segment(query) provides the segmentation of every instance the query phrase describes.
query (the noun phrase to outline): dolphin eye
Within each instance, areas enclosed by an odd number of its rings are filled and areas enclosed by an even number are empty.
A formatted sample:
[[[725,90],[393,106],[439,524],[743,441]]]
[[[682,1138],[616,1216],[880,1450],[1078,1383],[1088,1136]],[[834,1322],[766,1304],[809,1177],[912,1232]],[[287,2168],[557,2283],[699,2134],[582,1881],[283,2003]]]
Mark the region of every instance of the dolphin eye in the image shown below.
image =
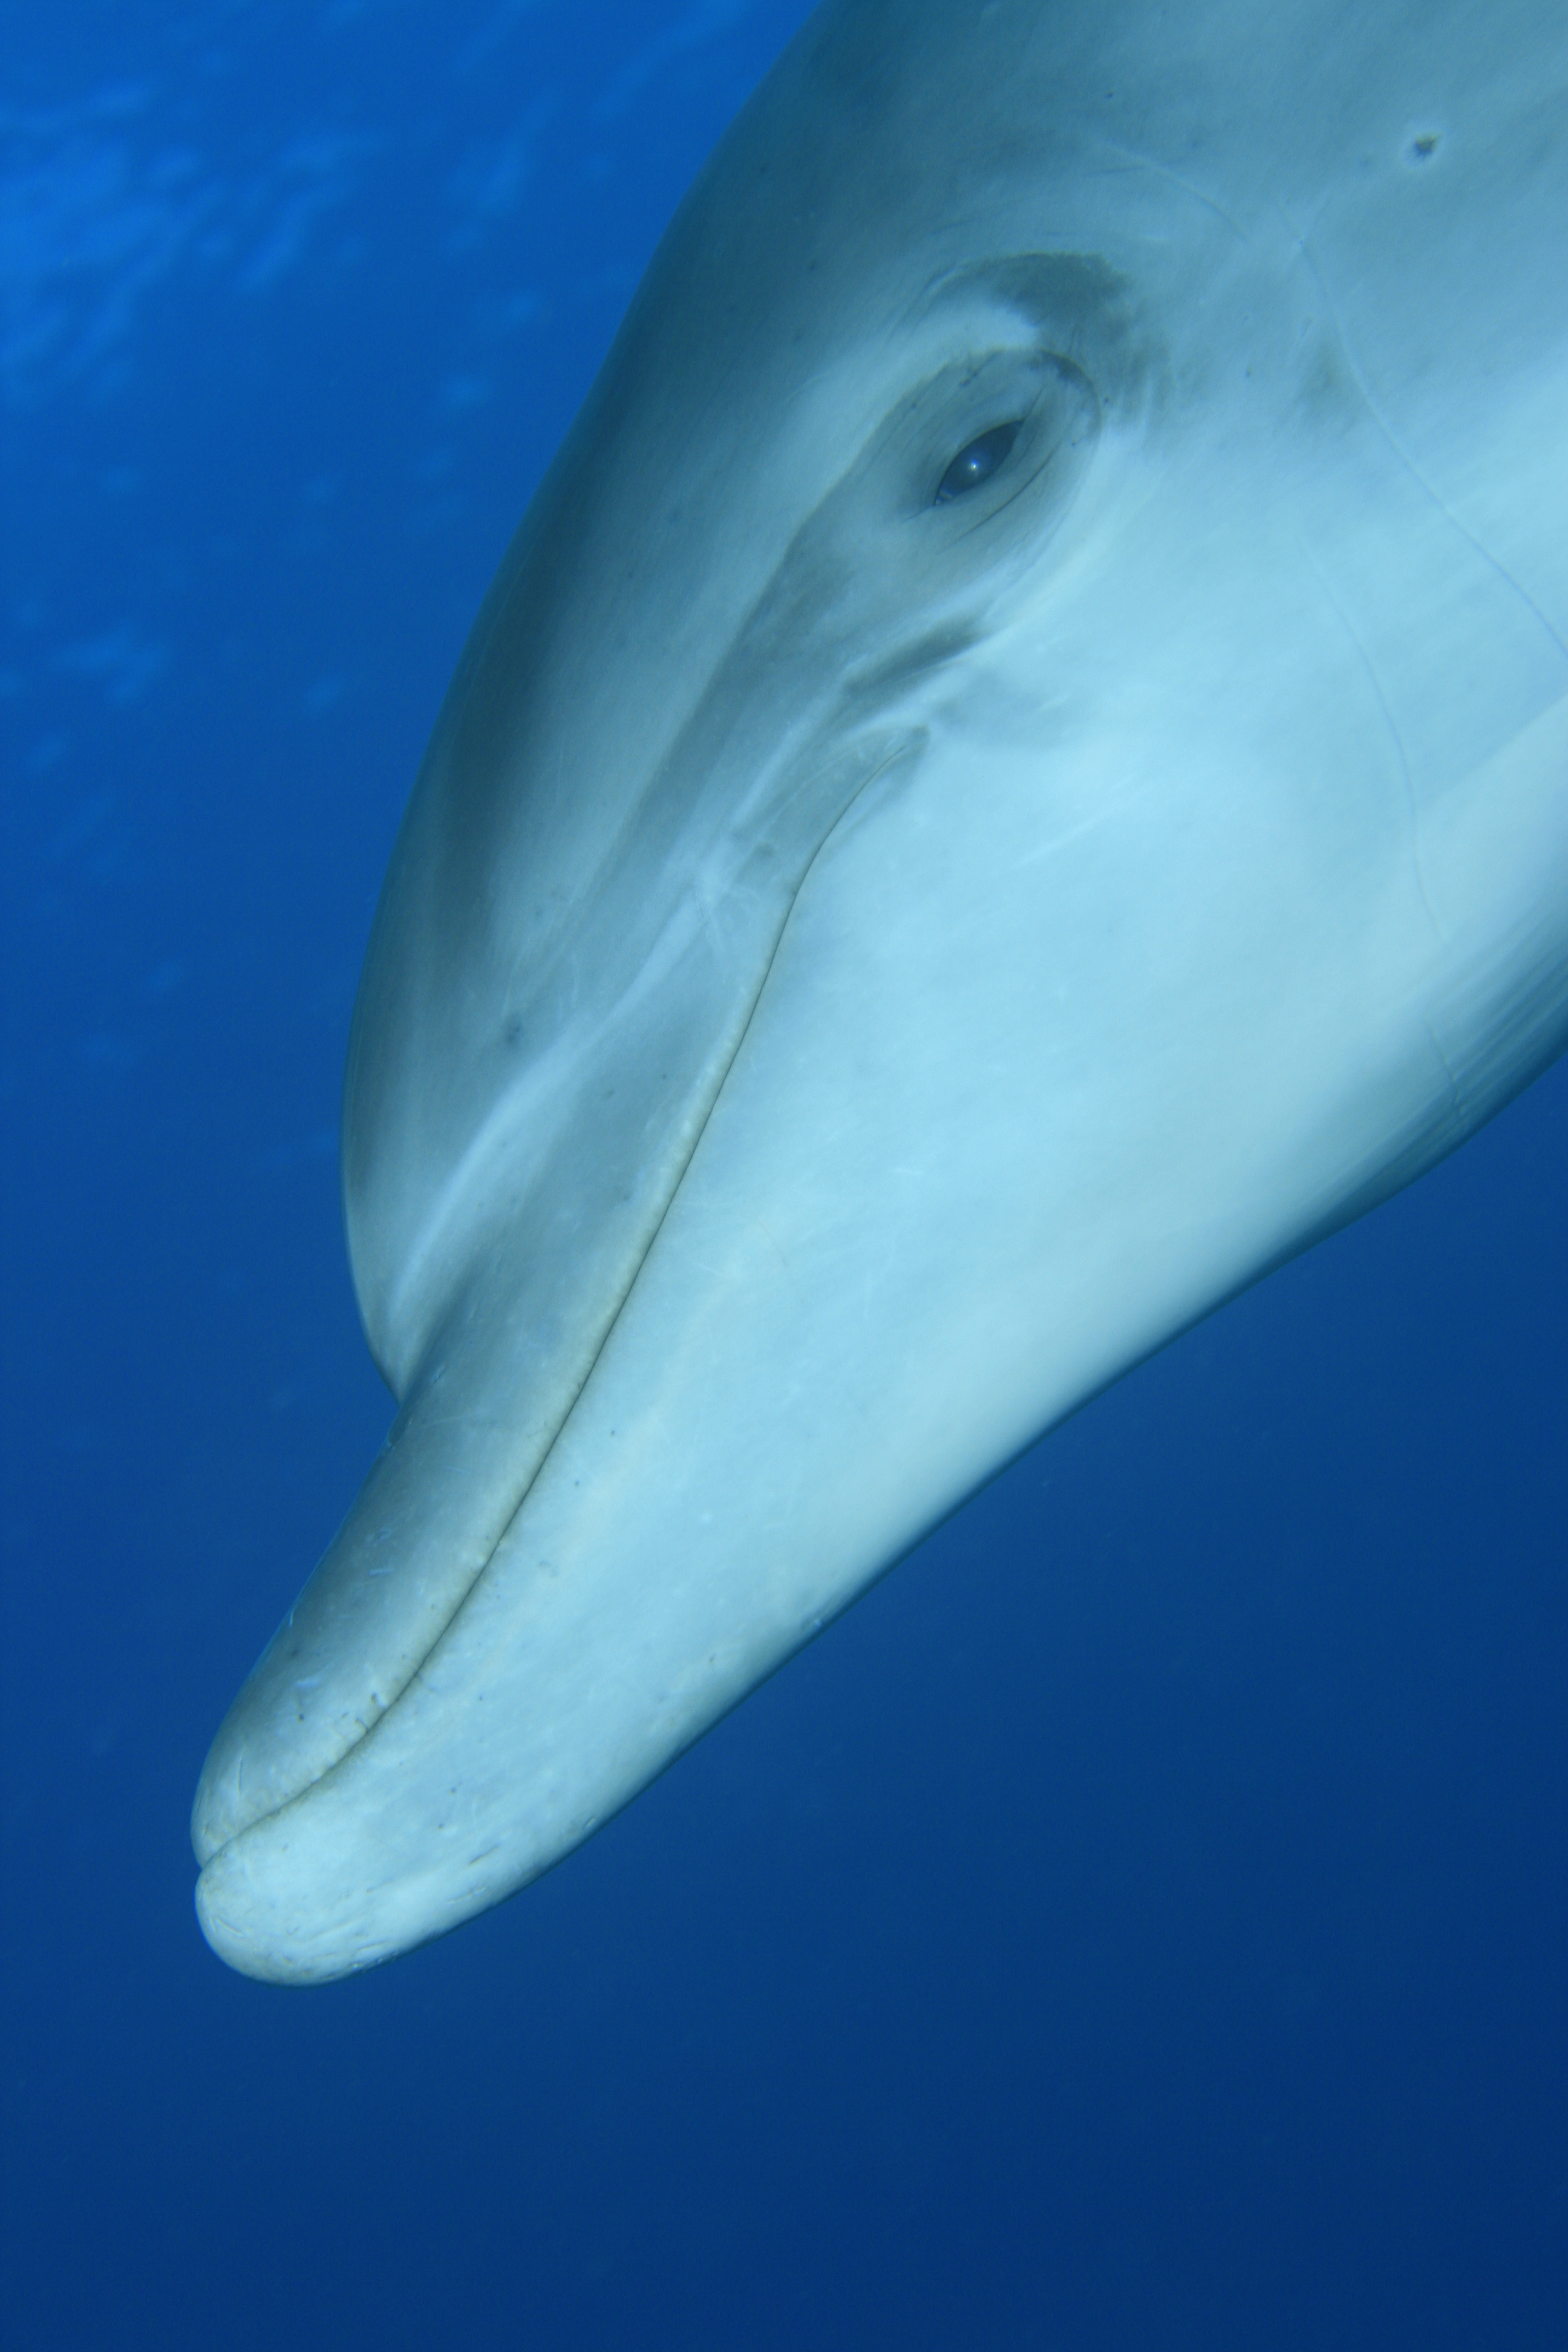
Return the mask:
[[[995,425],[965,446],[951,462],[935,492],[935,503],[946,502],[963,496],[984,484],[1004,463],[1016,440],[1023,420],[1016,419]]]

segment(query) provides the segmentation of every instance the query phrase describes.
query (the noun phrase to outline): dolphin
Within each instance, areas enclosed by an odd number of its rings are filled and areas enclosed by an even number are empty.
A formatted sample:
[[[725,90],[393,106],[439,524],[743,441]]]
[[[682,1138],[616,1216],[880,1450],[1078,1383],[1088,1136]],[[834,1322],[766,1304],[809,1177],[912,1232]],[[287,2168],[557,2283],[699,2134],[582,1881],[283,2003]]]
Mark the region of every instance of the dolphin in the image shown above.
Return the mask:
[[[731,127],[684,202],[489,591],[442,709],[393,853],[352,1024],[342,1141],[348,1246],[368,1340],[400,1409],[356,1503],[216,1734],[194,1809],[201,1926],[221,1957],[254,1977],[318,1982],[379,1962],[500,1902],[566,1854],[1040,1433],[1202,1316],[1430,1167],[1530,1081],[1568,1041],[1568,11],[1531,0],[834,0],[809,21]]]

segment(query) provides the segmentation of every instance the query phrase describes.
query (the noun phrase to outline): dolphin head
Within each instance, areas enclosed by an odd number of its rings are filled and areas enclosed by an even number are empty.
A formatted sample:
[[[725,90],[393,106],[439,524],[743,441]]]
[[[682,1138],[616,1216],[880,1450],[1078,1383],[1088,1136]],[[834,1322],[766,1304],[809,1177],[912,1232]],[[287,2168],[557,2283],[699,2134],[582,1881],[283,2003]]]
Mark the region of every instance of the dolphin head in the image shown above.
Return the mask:
[[[732,127],[688,197],[489,593],[441,714],[393,856],[353,1020],[342,1140],[349,1245],[368,1336],[401,1411],[356,1505],[218,1732],[195,1802],[202,1925],[222,1956],[252,1974],[308,1981],[375,1962],[503,1898],[571,1849],[1016,1453],[1132,1361],[1447,1152],[1560,1050],[1568,1020],[1568,25],[1542,3],[1160,7],[1147,0],[841,0],[815,17]]]

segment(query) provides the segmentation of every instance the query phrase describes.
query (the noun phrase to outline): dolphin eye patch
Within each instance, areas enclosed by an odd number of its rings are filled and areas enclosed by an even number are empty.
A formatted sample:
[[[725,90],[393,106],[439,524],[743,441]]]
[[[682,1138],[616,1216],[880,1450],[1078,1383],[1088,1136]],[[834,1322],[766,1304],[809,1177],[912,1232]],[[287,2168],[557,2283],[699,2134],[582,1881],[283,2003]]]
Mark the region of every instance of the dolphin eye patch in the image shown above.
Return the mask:
[[[994,475],[1010,454],[1022,425],[1023,419],[1016,419],[997,425],[967,445],[950,463],[938,486],[933,503],[944,503],[963,496],[981,486]]]

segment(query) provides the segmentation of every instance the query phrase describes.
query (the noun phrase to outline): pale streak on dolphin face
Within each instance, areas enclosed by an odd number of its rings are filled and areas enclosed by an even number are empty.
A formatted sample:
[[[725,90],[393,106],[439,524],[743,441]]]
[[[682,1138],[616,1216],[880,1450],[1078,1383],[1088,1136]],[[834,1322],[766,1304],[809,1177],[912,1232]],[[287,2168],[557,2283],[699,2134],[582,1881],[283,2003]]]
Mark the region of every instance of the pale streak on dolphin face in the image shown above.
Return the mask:
[[[195,1808],[203,1927],[236,1967],[288,1981],[333,1978],[438,1933],[521,1886],[591,1832],[1009,1457],[1148,1350],[1448,1150],[1560,1050],[1568,1018],[1568,19],[1541,2],[1257,7],[848,2],[816,17],[725,139],[683,209],[486,604],[434,736],[383,894],[350,1045],[343,1161],[353,1270],[372,1345],[403,1403],[390,1447],[214,1742]]]

